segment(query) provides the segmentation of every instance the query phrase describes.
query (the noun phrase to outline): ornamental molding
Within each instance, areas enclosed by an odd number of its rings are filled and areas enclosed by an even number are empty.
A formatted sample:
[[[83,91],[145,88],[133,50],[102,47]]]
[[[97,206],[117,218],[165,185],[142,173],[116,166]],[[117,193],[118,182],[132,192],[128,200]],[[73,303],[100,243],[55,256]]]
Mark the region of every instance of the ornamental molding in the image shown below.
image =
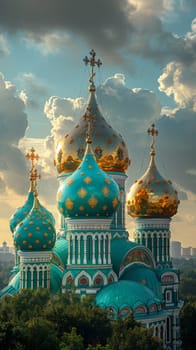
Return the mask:
[[[18,251],[18,255],[19,255],[21,259],[21,263],[49,263],[50,261],[51,255],[51,251],[47,251],[41,252],[43,251],[35,252],[26,252]]]
[[[170,218],[148,219],[144,219],[140,218],[135,221],[136,227],[136,229],[165,229],[169,230],[171,220]]]
[[[69,219],[68,217],[67,222],[66,220],[68,230],[109,230],[112,220],[112,218],[102,219]]]

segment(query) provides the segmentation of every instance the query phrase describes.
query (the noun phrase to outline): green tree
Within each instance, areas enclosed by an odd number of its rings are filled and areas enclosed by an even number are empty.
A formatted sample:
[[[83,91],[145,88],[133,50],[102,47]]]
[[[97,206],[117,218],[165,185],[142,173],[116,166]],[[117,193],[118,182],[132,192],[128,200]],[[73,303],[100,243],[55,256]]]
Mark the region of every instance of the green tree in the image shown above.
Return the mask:
[[[192,303],[190,302],[185,304],[185,305],[181,311],[180,316],[181,324],[181,328],[182,346],[183,350],[195,350],[196,348],[196,334],[195,330],[196,318],[196,302]]]
[[[82,336],[77,334],[76,329],[77,328],[73,327],[70,333],[66,332],[65,331],[61,339],[60,350],[84,350],[83,340]]]

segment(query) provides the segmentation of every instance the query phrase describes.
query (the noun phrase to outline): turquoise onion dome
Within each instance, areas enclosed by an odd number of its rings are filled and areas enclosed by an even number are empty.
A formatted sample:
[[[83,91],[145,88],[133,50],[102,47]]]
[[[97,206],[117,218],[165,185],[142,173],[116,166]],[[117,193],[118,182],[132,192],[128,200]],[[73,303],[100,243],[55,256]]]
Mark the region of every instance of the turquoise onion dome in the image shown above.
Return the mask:
[[[128,281],[122,280],[117,282],[112,283],[103,288],[97,293],[96,298],[96,304],[100,307],[107,310],[112,312],[117,315],[122,313],[126,311],[135,312],[139,311],[139,313],[146,313],[150,313],[155,311],[158,312],[161,307],[161,300],[147,287],[139,283],[132,281]]]
[[[76,171],[72,175],[68,177],[58,190],[57,197],[58,208],[61,214],[65,217],[77,218],[86,217],[96,218],[98,217],[102,218],[111,217],[115,211],[119,203],[119,188],[115,181],[106,173],[100,169],[96,161],[91,145],[91,141],[88,137],[86,151],[82,162]]]
[[[13,234],[17,226],[21,221],[25,219],[25,218],[29,213],[33,206],[34,200],[34,193],[32,189],[30,189],[27,199],[23,206],[16,209],[15,213],[12,216],[9,223],[10,229]]]
[[[51,215],[47,215],[47,209],[43,210],[43,207],[41,206],[37,196],[35,196],[34,203],[33,207],[29,214],[18,226],[14,234],[14,244],[18,250],[25,251],[46,251],[51,250],[54,246],[56,238],[56,234],[55,230],[54,225],[51,219]]]
[[[156,165],[155,160],[154,137],[158,132],[155,128],[154,124],[152,124],[152,129],[148,129],[148,133],[153,136],[153,141],[151,145],[151,157],[149,165],[146,171],[142,177],[133,184],[128,193],[127,198],[127,206],[128,214],[134,217],[138,217],[165,218],[169,218],[176,214],[177,212],[179,202],[178,198],[178,194],[173,186],[171,181],[163,178],[159,172]]]

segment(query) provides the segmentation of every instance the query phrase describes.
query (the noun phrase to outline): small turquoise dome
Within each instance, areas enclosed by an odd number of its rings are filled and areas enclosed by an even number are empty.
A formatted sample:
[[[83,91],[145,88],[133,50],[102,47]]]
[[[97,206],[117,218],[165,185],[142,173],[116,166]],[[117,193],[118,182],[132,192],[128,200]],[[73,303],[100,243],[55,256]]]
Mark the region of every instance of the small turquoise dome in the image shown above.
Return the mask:
[[[153,269],[151,269],[143,264],[139,263],[136,263],[132,264],[124,271],[120,277],[120,280],[127,280],[136,282],[141,284],[147,287],[153,291],[156,296],[160,299],[162,299],[161,283],[159,281],[158,277]]]
[[[17,208],[16,212],[13,214],[10,220],[10,222],[9,224],[11,232],[14,233],[14,231],[16,227],[29,213],[32,208],[34,201],[34,193],[33,191],[29,191],[28,196],[26,201],[22,207]]]
[[[27,251],[36,251],[51,250],[55,243],[56,238],[56,234],[55,229],[53,223],[49,214],[47,214],[47,209],[43,210],[43,208],[40,204],[38,199],[36,197],[34,201],[34,206],[29,214],[18,226],[15,232],[14,237],[14,244],[18,250]]]
[[[63,216],[75,218],[88,217],[94,218],[101,217],[99,218],[111,217],[119,204],[119,188],[115,181],[107,174],[102,170],[99,167],[94,156],[90,143],[88,143],[85,155],[81,164],[75,172],[65,180],[65,181],[60,187],[57,194],[58,209]]]
[[[97,293],[96,298],[96,304],[101,307],[107,310],[112,309],[118,314],[122,309],[128,309],[133,312],[136,312],[138,307],[143,307],[146,312],[157,311],[160,309],[160,304],[161,302],[149,288],[138,283],[131,281],[126,281],[122,280],[117,282],[112,283],[103,288]]]

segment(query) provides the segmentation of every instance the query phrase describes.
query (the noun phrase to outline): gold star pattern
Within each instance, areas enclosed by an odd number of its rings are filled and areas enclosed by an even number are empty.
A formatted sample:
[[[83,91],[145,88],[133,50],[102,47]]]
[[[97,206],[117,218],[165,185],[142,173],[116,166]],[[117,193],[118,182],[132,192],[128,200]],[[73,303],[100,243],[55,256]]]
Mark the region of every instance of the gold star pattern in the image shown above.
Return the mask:
[[[98,200],[94,197],[92,196],[88,201],[88,203],[91,208],[95,208],[97,206],[98,202]]]
[[[69,186],[75,181],[71,178],[72,179],[68,179],[67,184]]]
[[[80,198],[84,198],[86,196],[87,192],[84,188],[81,188],[77,193]]]
[[[111,183],[110,179],[106,178],[105,181],[108,185],[109,184]]]
[[[65,203],[66,208],[70,210],[72,210],[74,205],[75,204],[71,201],[72,200],[68,198]]]
[[[79,209],[80,211],[84,211],[85,207],[84,209],[84,206],[80,206]]]
[[[107,196],[108,195],[110,191],[109,192],[108,186],[107,188],[106,186],[102,188],[102,191],[105,196]]]
[[[86,177],[84,180],[85,183],[88,184],[92,182],[92,178],[90,177]]]
[[[115,208],[116,207],[118,203],[118,199],[115,197],[112,202],[113,207]]]

